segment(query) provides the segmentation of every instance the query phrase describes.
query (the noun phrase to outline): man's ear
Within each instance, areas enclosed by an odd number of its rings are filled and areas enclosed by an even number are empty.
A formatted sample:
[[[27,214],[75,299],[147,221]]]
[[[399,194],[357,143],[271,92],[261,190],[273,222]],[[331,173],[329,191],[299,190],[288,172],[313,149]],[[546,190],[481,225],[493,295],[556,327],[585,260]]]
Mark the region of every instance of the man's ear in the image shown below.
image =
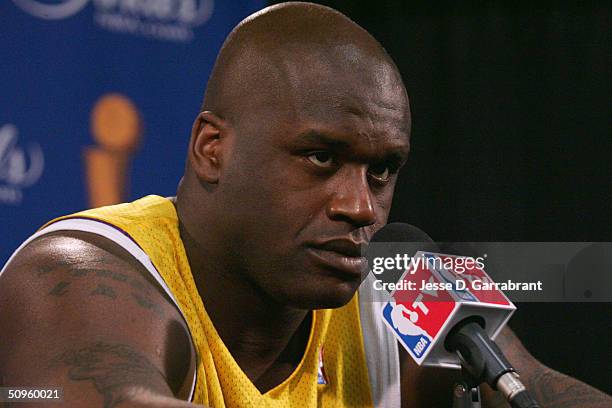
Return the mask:
[[[222,152],[223,138],[226,134],[227,126],[225,121],[210,111],[203,111],[197,117],[193,125],[191,139],[189,147],[189,157],[193,169],[198,178],[203,181],[212,184],[218,183],[220,175],[220,167],[222,160]]]

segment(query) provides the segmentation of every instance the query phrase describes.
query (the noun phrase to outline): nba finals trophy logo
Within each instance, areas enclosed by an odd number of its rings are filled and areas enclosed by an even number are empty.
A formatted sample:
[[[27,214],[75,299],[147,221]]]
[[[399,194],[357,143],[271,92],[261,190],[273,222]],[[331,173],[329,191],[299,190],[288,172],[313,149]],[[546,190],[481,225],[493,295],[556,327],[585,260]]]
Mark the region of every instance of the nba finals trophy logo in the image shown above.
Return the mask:
[[[142,125],[139,113],[132,102],[125,96],[118,94],[107,94],[98,100],[92,111],[91,120],[91,132],[98,145],[85,148],[84,156],[90,205],[96,207],[114,204],[124,201],[127,195],[128,187],[128,177],[131,158],[138,148],[142,133]]]

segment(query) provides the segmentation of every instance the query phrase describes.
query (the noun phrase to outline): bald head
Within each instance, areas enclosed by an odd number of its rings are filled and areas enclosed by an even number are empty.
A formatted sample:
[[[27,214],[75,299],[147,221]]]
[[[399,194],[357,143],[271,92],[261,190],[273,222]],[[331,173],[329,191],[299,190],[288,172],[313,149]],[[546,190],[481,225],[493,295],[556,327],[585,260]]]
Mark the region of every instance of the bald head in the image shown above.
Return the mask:
[[[272,106],[297,106],[313,103],[308,98],[314,87],[323,88],[332,101],[340,96],[334,94],[334,87],[341,93],[343,83],[348,90],[356,85],[375,87],[386,87],[408,102],[405,90],[396,66],[383,48],[370,34],[347,17],[337,11],[327,7],[310,3],[292,2],[269,7],[246,18],[228,36],[218,56],[208,84],[202,110],[209,110],[232,122],[259,116]]]

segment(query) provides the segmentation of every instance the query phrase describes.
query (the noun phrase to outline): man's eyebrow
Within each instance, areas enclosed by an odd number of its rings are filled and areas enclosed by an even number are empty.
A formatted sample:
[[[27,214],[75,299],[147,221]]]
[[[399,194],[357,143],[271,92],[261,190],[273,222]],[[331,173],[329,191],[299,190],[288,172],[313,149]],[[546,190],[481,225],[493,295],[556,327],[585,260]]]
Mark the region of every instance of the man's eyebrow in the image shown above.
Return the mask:
[[[308,130],[298,136],[298,140],[301,142],[309,142],[315,144],[321,144],[326,145],[332,147],[343,149],[350,148],[351,144],[347,141],[336,138],[329,135],[316,130]]]
[[[390,152],[385,155],[385,160],[392,163],[397,165],[400,166],[404,164],[408,158],[408,150],[397,148],[398,149],[394,149]]]
[[[348,141],[337,138],[323,132],[311,129],[304,132],[297,136],[300,142],[309,143],[320,145],[325,145],[339,150],[350,149],[353,145]],[[384,156],[380,158],[381,160],[394,162],[399,166],[403,165],[407,159],[410,148],[410,144],[402,144],[391,147],[384,152]]]

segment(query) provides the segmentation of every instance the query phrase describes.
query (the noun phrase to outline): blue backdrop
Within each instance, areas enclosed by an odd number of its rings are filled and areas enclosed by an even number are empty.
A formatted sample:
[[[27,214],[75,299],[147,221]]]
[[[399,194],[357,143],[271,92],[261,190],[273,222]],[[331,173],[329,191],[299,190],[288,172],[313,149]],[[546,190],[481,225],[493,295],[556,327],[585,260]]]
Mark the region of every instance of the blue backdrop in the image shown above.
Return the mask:
[[[214,59],[225,37],[236,23],[249,14],[263,7],[265,1],[175,0],[7,0],[0,3],[0,54],[3,62],[0,66],[1,90],[0,99],[0,263],[4,263],[12,251],[41,224],[54,217],[120,198],[132,199],[148,194],[173,195],[182,171],[191,125],[197,113]],[[124,187],[121,179],[129,181]]]

